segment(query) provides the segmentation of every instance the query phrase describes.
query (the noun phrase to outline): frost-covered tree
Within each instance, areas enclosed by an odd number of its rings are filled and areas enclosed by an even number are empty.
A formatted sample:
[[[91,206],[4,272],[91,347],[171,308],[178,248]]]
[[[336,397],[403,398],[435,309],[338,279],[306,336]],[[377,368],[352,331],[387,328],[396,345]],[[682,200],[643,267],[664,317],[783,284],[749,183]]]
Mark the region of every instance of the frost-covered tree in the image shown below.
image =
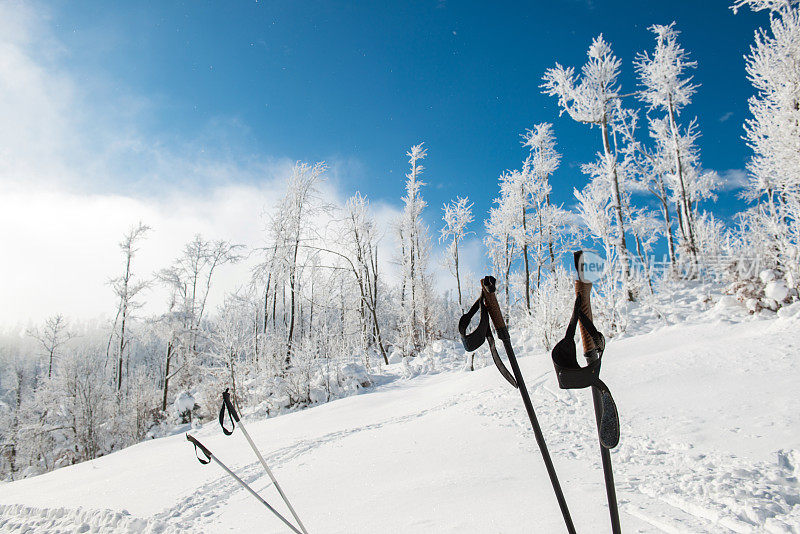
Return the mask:
[[[336,277],[335,283],[342,307],[341,318],[342,333],[349,318],[345,308],[357,310],[357,328],[360,333],[359,351],[365,351],[365,367],[370,368],[368,353],[372,348],[377,349],[384,363],[388,363],[385,344],[381,330],[379,288],[382,282],[379,274],[377,229],[367,198],[358,192],[347,200],[341,211],[342,215],[337,234],[314,245],[306,246],[331,258],[333,263],[332,268],[347,272],[352,276]],[[345,304],[346,299],[353,300],[351,296],[356,296],[355,302]]]
[[[682,165],[682,182],[675,170],[675,143],[668,117],[649,118],[649,132],[653,143],[652,148],[644,147],[635,142],[635,158],[639,176],[638,187],[651,193],[658,199],[670,258],[673,264],[676,262],[676,249],[680,248],[691,257],[693,262],[702,251],[697,242],[692,246],[688,231],[690,223],[692,228],[692,236],[696,233],[695,224],[698,202],[716,199],[715,191],[718,187],[720,181],[717,172],[702,170],[697,142],[699,131],[695,120],[691,121],[686,128],[678,133],[677,143]],[[672,228],[672,206],[678,222],[680,247],[676,246]],[[685,206],[688,206],[688,218]]]
[[[738,0],[733,5],[734,11],[744,7],[757,11],[769,11],[769,29],[761,28],[755,32],[755,40],[746,59],[746,74],[757,92],[748,101],[752,118],[745,122],[745,138],[754,153],[747,167],[750,175],[750,182],[746,191],[747,198],[757,202],[744,219],[749,222],[752,231],[758,233],[760,227],[764,228],[766,241],[758,240],[754,244],[771,265],[789,273],[795,286],[800,280],[800,247],[798,241],[800,213],[800,83],[800,2],[796,0]]]
[[[800,3],[796,0],[740,0],[734,3],[734,8],[749,7],[755,11],[770,10],[770,31],[762,28],[755,33],[755,43],[746,59],[746,72],[757,93],[749,99],[749,107],[753,117],[745,122],[746,139],[754,154],[748,166],[752,178],[749,189],[751,197],[763,199],[774,204],[781,202],[781,195],[796,194],[800,188],[800,71],[797,66],[800,60]]]
[[[679,33],[674,22],[668,25],[654,25],[649,28],[655,35],[656,44],[651,56],[646,52],[637,55],[634,65],[643,88],[639,93],[639,98],[648,105],[650,110],[658,110],[665,113],[664,121],[651,121],[651,134],[661,146],[659,150],[671,154],[672,164],[669,172],[677,202],[679,227],[687,249],[696,263],[698,253],[695,235],[690,178],[700,175],[690,170],[692,163],[690,159],[697,159],[696,154],[688,154],[685,145],[693,145],[697,135],[696,122],[692,122],[686,132],[682,134],[677,118],[683,108],[689,104],[698,87],[686,71],[697,67],[697,63],[689,59],[689,55],[678,42]]]
[[[430,249],[430,239],[427,226],[422,219],[422,212],[427,204],[423,199],[420,191],[422,186],[427,185],[419,179],[424,169],[420,162],[426,157],[427,151],[421,143],[412,147],[407,153],[411,170],[406,174],[406,194],[403,198],[404,208],[397,226],[398,238],[400,244],[401,288],[401,307],[403,316],[400,337],[400,342],[405,354],[414,354],[428,341],[431,331],[430,283],[428,275],[428,265]]]
[[[532,221],[526,230],[537,270],[537,288],[541,280],[543,266],[548,263],[551,271],[555,268],[556,260],[570,244],[569,239],[570,232],[567,212],[560,207],[552,204],[550,197],[552,189],[550,179],[559,167],[561,155],[556,149],[556,140],[551,123],[540,123],[523,133],[523,145],[531,152],[522,167],[527,176],[527,201]]]
[[[175,336],[168,345],[164,372],[164,398],[168,396],[169,379],[182,370],[188,383],[197,381],[193,367],[196,363],[199,342],[205,341],[201,326],[206,313],[206,306],[214,275],[219,267],[240,261],[242,246],[224,240],[208,241],[198,234],[185,246],[181,254],[170,267],[162,270],[156,275],[172,294],[170,308],[166,319],[172,323]],[[180,356],[183,360],[179,368],[173,371],[170,367],[176,356]]]
[[[520,215],[520,210],[516,201],[518,197],[516,188],[503,187],[505,174],[500,179],[501,186],[500,191],[500,196],[494,199],[495,206],[490,208],[489,217],[485,222],[486,235],[484,242],[495,272],[505,294],[505,314],[507,318],[510,311],[510,282],[512,265],[517,254],[516,242],[514,238],[514,230],[517,225],[516,221]]]
[[[624,184],[618,170],[618,145],[611,140],[620,122],[627,120],[628,114],[622,107],[620,101],[621,95],[618,80],[621,62],[614,54],[609,44],[600,36],[594,39],[587,53],[588,61],[583,65],[580,76],[576,76],[574,68],[558,64],[544,73],[542,88],[545,94],[557,97],[561,112],[566,112],[574,121],[600,127],[602,150],[596,163],[587,168],[595,171],[593,178],[604,190],[604,194],[610,197],[615,232],[607,237],[613,239],[615,252],[619,259],[623,286],[628,287],[629,269],[629,259],[625,235],[626,229],[623,211]],[[632,292],[628,290],[628,297],[632,298]]]
[[[301,290],[300,285],[300,257],[303,241],[307,238],[315,219],[323,211],[323,205],[319,200],[319,186],[323,180],[327,165],[323,162],[312,165],[298,161],[293,168],[286,192],[276,211],[273,221],[276,229],[278,248],[289,291],[288,322],[286,337],[286,365],[290,365],[296,326],[298,321],[298,303]]]
[[[248,352],[252,345],[252,339],[254,332],[250,321],[251,317],[251,309],[249,300],[243,295],[235,293],[226,296],[224,301],[217,311],[216,319],[209,336],[208,353],[215,362],[219,362],[222,366],[215,366],[211,368],[215,380],[211,380],[212,384],[218,387],[212,388],[212,393],[216,394],[223,389],[222,384],[226,387],[230,387],[235,398],[238,392],[239,380],[239,366],[246,364]],[[223,372],[216,372],[219,368]]]
[[[48,359],[47,375],[48,379],[52,377],[57,350],[75,336],[69,329],[67,320],[61,314],[57,314],[46,319],[42,329],[35,327],[27,331],[27,335],[37,340],[45,352]]]
[[[445,224],[440,231],[440,242],[447,241],[446,264],[456,279],[457,285],[458,304],[462,307],[461,279],[459,273],[459,244],[469,232],[467,230],[467,226],[473,221],[472,208],[473,204],[469,202],[468,197],[458,197],[449,203],[443,205],[443,220]]]
[[[133,313],[144,305],[135,299],[140,292],[148,287],[150,283],[148,280],[137,280],[132,269],[132,260],[137,250],[138,241],[142,239],[151,228],[140,222],[126,233],[119,245],[124,257],[124,267],[123,274],[111,280],[110,283],[118,300],[118,305],[114,325],[114,331],[109,340],[109,349],[114,335],[117,337],[116,350],[116,388],[118,392],[122,389],[123,375],[123,361],[128,342],[126,331]]]
[[[21,415],[23,400],[30,397],[35,375],[32,362],[16,353],[17,347],[3,347],[7,350],[0,352],[0,409],[0,464],[0,477],[7,472],[13,480],[20,463],[18,456],[25,453],[25,445],[20,439],[23,421]]]
[[[358,192],[345,203],[345,249],[351,252],[353,259],[349,263],[357,283],[361,299],[359,304],[361,327],[367,347],[373,346],[377,347],[384,362],[388,364],[379,317],[379,307],[381,303],[378,292],[380,283],[378,257],[378,242],[379,238],[374,220],[369,211],[369,201]]]
[[[511,293],[517,294],[524,305],[524,313],[531,313],[533,288],[538,287],[542,280],[543,270],[549,263],[550,271],[556,266],[556,257],[560,255],[567,244],[570,231],[567,212],[552,204],[550,198],[551,189],[550,178],[559,166],[561,155],[556,151],[555,137],[550,123],[539,123],[522,134],[522,145],[529,150],[520,168],[506,171],[499,178],[500,194],[495,200],[486,224],[487,235],[485,239],[488,254],[494,265],[498,278],[504,282],[507,313],[511,311]]]
[[[540,284],[533,290],[533,299],[536,304],[534,313],[524,315],[522,321],[524,327],[528,328],[535,340],[547,351],[551,350],[563,335],[564,324],[568,318],[574,298],[574,286],[573,277],[560,265],[555,265],[553,270],[545,273]]]

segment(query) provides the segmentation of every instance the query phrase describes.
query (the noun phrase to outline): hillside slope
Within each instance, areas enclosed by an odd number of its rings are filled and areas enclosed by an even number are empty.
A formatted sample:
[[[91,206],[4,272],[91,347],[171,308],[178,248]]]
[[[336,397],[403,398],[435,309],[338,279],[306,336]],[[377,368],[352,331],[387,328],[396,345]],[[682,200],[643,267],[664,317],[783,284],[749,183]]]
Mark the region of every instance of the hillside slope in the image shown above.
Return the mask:
[[[796,386],[800,377],[800,313],[752,317],[740,310],[719,305],[694,316],[691,321],[608,343],[602,375],[616,398],[622,423],[621,445],[612,452],[624,532],[800,532],[800,413]],[[267,420],[248,422],[248,428],[311,533],[394,532],[563,532],[561,517],[519,397],[492,366],[472,372],[450,371],[391,382],[364,394]],[[214,464],[201,466],[182,435],[147,442],[99,459],[0,486],[0,532],[285,532],[286,528]],[[559,391],[548,354],[526,354],[520,347],[520,362],[579,533],[610,531],[589,391]],[[280,510],[285,509],[240,433],[225,438],[216,425],[207,425],[195,435]]]

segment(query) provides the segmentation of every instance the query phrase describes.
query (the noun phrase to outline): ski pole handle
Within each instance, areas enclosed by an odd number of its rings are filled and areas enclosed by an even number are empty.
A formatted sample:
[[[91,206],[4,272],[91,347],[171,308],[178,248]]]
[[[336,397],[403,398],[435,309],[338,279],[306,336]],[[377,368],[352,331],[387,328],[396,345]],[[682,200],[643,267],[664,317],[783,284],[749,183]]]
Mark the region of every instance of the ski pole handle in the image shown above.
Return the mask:
[[[187,440],[191,442],[195,447],[196,454],[197,458],[202,464],[206,464],[210,463],[212,457],[212,453],[201,443],[194,437],[187,433],[186,436]],[[201,458],[197,453],[198,448],[206,456],[205,460]]]
[[[223,394],[223,403],[220,409],[219,416],[219,422],[224,434],[227,435],[231,435],[235,429],[235,423],[239,423],[239,417],[231,400],[229,390],[227,387]],[[231,428],[229,431],[224,424],[224,418],[226,410],[228,411],[230,422],[231,420]]]
[[[583,258],[583,250],[574,252],[574,261],[578,277],[575,281],[575,293],[576,297],[580,297],[580,308],[584,315],[591,321],[593,320],[591,305],[591,295],[592,283],[582,280],[583,276],[582,270]],[[583,322],[579,322],[582,343],[584,350],[584,354],[588,354],[598,348],[595,343],[592,337],[583,324]]]
[[[482,293],[486,308],[498,334],[498,338],[502,340],[509,339],[509,333],[498,302],[496,298],[496,279],[491,276],[487,276],[481,280]]]
[[[580,297],[580,306],[581,310],[589,320],[593,320],[590,297],[591,293],[592,283],[575,280],[575,295]],[[579,322],[579,326],[584,353],[589,353],[597,348],[592,337],[586,329],[582,322]]]

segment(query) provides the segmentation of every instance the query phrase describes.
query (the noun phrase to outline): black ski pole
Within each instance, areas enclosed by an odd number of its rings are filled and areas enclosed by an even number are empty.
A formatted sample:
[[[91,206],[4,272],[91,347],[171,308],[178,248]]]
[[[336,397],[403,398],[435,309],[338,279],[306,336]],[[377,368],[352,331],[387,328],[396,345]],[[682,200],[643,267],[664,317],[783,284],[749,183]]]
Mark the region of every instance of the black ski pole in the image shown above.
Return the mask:
[[[601,440],[600,450],[611,523],[613,534],[621,534],[621,529],[611,459],[610,450],[604,446]],[[575,295],[580,298],[580,307],[582,312],[590,321],[593,320],[590,300],[592,283],[580,280],[582,274],[579,265],[581,263],[582,251],[577,251],[575,255],[575,263],[579,278],[575,283]],[[599,349],[595,344],[594,340],[582,322],[579,322],[581,337],[585,358],[589,364],[596,362],[600,355]],[[598,434],[601,432],[601,417],[603,410],[601,391],[595,387],[591,387]]]
[[[551,482],[569,534],[575,534],[575,530],[566,501],[564,496],[542,432],[536,416],[520,369],[512,346],[509,333],[495,295],[496,281],[494,277],[488,276],[481,280],[482,294],[486,309],[494,325],[498,338],[502,341],[526,410],[528,415]]]
[[[197,458],[201,464],[208,464],[212,460],[216,463],[241,485],[260,502],[264,505],[289,528],[296,534],[303,534],[246,483],[232,471],[195,438],[189,434],[185,434],[187,439],[195,446],[196,455],[199,448],[205,457],[204,459],[197,455]]]

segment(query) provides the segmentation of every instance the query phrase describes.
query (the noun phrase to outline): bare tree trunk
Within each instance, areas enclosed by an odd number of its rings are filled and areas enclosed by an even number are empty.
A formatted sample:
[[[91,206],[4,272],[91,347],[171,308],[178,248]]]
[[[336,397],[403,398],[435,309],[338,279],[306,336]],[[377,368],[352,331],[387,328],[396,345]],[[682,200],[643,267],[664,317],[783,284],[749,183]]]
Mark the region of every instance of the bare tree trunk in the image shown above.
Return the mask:
[[[388,365],[388,358],[383,344],[377,315],[378,297],[378,249],[376,245],[373,259],[371,260],[372,264],[373,290],[371,311],[373,319],[375,335],[375,338],[382,356],[386,365]]]
[[[287,368],[291,362],[292,346],[295,323],[295,314],[296,290],[297,282],[296,278],[297,264],[297,259],[299,244],[299,239],[296,238],[293,255],[293,261],[290,274],[290,290],[291,294],[290,299],[290,308],[289,327],[287,341],[287,351],[285,363]]]
[[[554,267],[555,262],[554,251],[554,245],[552,235],[552,227],[548,224],[548,247],[551,264],[551,269],[555,268]],[[548,209],[551,205],[550,196],[549,192],[546,196],[546,201]]]
[[[163,389],[162,400],[162,404],[161,408],[165,412],[167,403],[170,375],[170,366],[172,357],[173,345],[171,340],[168,344],[165,361],[165,368]]]
[[[277,332],[276,317],[277,295],[277,280],[273,290],[273,297],[272,316],[272,320],[273,332]]]
[[[684,218],[686,225],[686,232],[689,240],[690,252],[693,258],[693,262],[697,264],[697,252],[694,235],[694,231],[691,218],[691,210],[687,193],[680,152],[679,139],[679,134],[675,118],[674,107],[670,96],[669,103],[669,119],[672,136],[676,171],[680,187],[681,195],[681,205],[684,212]]]
[[[463,306],[462,301],[462,294],[460,281],[459,268],[458,242],[457,238],[454,238],[454,260],[455,274],[457,282],[458,300],[460,309]]]
[[[665,224],[665,232],[667,237],[671,266],[674,266],[676,262],[676,258],[674,240],[672,229],[671,218],[669,212],[668,196],[661,176],[659,175],[658,181],[659,193],[657,196],[660,201]]]
[[[506,263],[505,282],[504,287],[505,285],[506,317],[506,322],[508,323],[510,316],[510,304],[509,281],[511,266],[511,262],[510,255],[511,255],[509,239],[508,235],[506,235],[506,257],[505,259]]]
[[[541,258],[541,240],[537,248],[537,284],[536,282],[537,291],[540,287],[541,281],[541,273],[543,260]],[[537,235],[541,236],[543,232],[542,231],[543,224],[541,212],[541,207],[540,204],[537,208]]]
[[[315,276],[312,270],[311,283],[311,295],[310,299],[309,322],[309,336],[313,335],[313,329],[314,307],[314,282]]]
[[[122,381],[122,376],[123,356],[125,344],[124,345],[125,327],[125,319],[127,303],[123,303],[123,310],[121,322],[120,337],[120,342],[118,358],[118,365],[117,388],[117,392],[121,391]]]
[[[268,274],[268,278],[264,294],[264,309],[263,328],[263,332],[266,336],[268,326],[269,310],[268,304],[269,302],[269,294],[272,274]]]
[[[637,233],[633,231],[635,240],[637,253],[645,271],[646,276],[649,288],[651,294],[653,294],[653,289],[651,277],[649,267],[649,265],[642,249],[640,239]]]
[[[259,356],[259,318],[260,320],[258,306],[254,306],[253,331],[254,355],[254,360],[257,364]]]
[[[527,239],[527,228],[525,202],[525,194],[524,187],[522,187],[522,196],[523,200],[522,213],[522,222],[524,237],[522,251],[523,249],[523,254],[525,270],[525,295],[526,309],[530,312],[530,276]]]
[[[607,118],[604,117],[601,130],[605,157],[608,162],[613,162],[610,176],[612,187],[613,209],[615,214],[618,236],[617,250],[622,267],[623,284],[627,292],[628,300],[633,300],[633,293],[631,290],[629,280],[629,262],[625,234],[625,230],[623,218],[621,192],[616,167],[615,156],[612,154],[609,139]]]

